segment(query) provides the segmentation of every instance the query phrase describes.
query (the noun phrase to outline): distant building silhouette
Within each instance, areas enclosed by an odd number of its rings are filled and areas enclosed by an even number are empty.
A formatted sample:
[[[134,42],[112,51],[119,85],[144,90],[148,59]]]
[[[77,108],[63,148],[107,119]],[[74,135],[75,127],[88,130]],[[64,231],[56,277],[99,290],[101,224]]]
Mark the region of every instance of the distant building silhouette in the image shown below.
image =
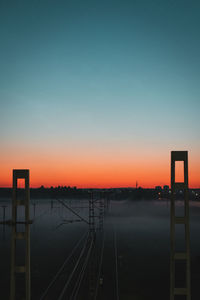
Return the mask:
[[[155,186],[155,190],[160,191],[162,190],[162,187],[160,186]]]

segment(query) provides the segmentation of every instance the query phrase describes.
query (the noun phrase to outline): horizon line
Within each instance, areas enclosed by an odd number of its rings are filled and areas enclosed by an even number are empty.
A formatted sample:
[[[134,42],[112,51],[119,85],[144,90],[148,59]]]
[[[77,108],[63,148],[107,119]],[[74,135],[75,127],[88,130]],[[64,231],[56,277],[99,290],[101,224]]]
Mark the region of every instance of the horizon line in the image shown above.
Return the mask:
[[[75,185],[70,186],[65,185],[49,186],[39,185],[41,186],[30,186],[31,189],[38,189],[42,187],[46,189],[62,187],[60,188],[68,188],[68,187],[72,188],[76,187],[76,189],[106,189],[129,188],[136,189],[140,188],[147,189],[156,189],[154,188],[159,187],[163,188],[164,186],[168,186],[170,190],[171,186],[167,184],[163,184],[165,185],[157,185],[145,187],[143,186],[137,186],[139,187],[133,186],[112,186],[108,187],[98,186],[93,187],[89,186],[81,186],[79,187]],[[189,189],[200,189],[200,186],[188,186]],[[0,186],[0,188],[14,188],[11,186]],[[20,187],[18,188],[23,188],[21,187]]]

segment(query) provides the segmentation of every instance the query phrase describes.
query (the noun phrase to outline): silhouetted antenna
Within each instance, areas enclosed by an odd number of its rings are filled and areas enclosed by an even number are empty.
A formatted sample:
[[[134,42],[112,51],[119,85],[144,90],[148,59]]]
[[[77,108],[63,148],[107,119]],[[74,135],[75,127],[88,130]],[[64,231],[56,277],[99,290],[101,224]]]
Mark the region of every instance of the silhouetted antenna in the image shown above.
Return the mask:
[[[136,190],[138,187],[138,182],[136,180]]]
[[[191,300],[190,281],[190,245],[189,222],[189,209],[188,186],[188,151],[172,151],[171,154],[171,223],[170,229],[171,235],[171,242],[170,265],[170,300],[174,300],[175,296],[180,295],[186,296],[186,300]],[[175,245],[175,228],[177,224],[182,224],[185,230],[185,252],[176,252]],[[178,260],[186,263],[186,269],[185,267],[186,277],[186,286],[181,288],[175,286],[175,275],[179,275],[177,268],[175,263]],[[184,216],[177,217],[175,213],[175,192],[180,189],[184,191]],[[175,161],[184,161],[184,182],[175,182]]]

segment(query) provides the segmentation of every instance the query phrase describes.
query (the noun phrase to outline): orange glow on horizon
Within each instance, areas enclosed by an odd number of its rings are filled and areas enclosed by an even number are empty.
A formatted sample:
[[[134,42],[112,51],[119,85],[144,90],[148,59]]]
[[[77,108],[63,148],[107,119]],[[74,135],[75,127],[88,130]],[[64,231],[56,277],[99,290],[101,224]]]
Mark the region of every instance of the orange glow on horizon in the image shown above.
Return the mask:
[[[63,165],[56,163],[52,164],[41,163],[41,165],[21,165],[23,166],[15,165],[14,168],[5,166],[1,168],[0,181],[0,187],[12,187],[12,169],[21,168],[26,168],[30,169],[30,186],[36,188],[42,185],[46,187],[54,186],[76,186],[79,188],[98,188],[131,187],[135,187],[137,181],[139,186],[146,188],[153,188],[157,185],[163,186],[164,185],[170,185],[170,170],[168,162],[159,163],[155,168],[154,162],[145,163],[141,164],[140,162],[133,164],[121,163],[115,164],[111,162],[103,164],[100,162],[95,164],[87,162],[81,164],[69,162]],[[189,169],[189,186],[192,188],[199,188],[200,184],[199,180],[200,176],[200,166],[195,166],[191,165]]]
[[[120,148],[113,149],[109,148],[94,148],[87,147],[82,147],[81,151],[77,146],[70,150],[62,149],[45,151],[45,149],[34,149],[34,151],[28,148],[24,149],[21,148],[12,150],[11,148],[2,152],[0,159],[0,187],[12,187],[12,169],[30,169],[30,187],[39,187],[42,185],[46,187],[54,186],[76,186],[79,188],[100,188],[123,187],[135,187],[137,181],[139,186],[146,188],[153,188],[157,185],[170,185],[170,152],[165,149],[159,149],[155,151],[149,148],[126,149]],[[191,156],[189,152],[189,188],[200,188],[200,162],[198,153],[193,151]]]

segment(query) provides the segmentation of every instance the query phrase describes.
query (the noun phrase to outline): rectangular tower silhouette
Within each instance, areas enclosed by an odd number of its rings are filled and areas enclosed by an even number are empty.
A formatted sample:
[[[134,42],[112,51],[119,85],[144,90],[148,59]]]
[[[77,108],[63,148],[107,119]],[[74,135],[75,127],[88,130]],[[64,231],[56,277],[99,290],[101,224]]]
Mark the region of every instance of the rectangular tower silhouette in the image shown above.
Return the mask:
[[[176,295],[180,295],[185,296],[187,300],[191,300],[190,281],[190,243],[189,220],[189,209],[188,186],[188,151],[172,151],[171,154],[171,208],[170,215],[171,213],[170,231],[171,241],[170,245],[171,250],[170,257],[170,300],[174,300]],[[183,228],[184,232],[184,236],[185,248],[184,252],[177,252],[175,246],[175,230],[177,224],[181,224]],[[176,216],[175,210],[175,206],[176,191],[182,190],[184,194],[184,216]],[[177,275],[179,275],[178,267],[176,265],[177,261],[182,262],[185,266],[185,287],[176,287],[175,280]],[[184,161],[184,182],[175,182],[175,161]]]
[[[30,200],[29,177],[29,170],[13,170],[13,186],[12,209],[12,225],[11,258],[11,277],[10,296],[10,300],[16,300],[16,289],[18,288],[16,284],[16,279],[19,274],[24,275],[25,283],[25,299],[30,300],[31,295],[30,294],[30,225],[29,210],[30,212],[29,205]],[[24,261],[25,261],[24,265],[17,265],[17,254],[16,247],[17,249],[17,244],[20,239],[25,241],[24,245],[25,249],[25,256]],[[18,179],[25,179],[25,187],[23,195],[18,196],[17,189],[18,191]],[[19,206],[24,206],[25,210],[24,211],[24,217],[23,221],[18,221],[17,211]],[[24,225],[24,231],[17,231],[19,223],[20,224]]]

